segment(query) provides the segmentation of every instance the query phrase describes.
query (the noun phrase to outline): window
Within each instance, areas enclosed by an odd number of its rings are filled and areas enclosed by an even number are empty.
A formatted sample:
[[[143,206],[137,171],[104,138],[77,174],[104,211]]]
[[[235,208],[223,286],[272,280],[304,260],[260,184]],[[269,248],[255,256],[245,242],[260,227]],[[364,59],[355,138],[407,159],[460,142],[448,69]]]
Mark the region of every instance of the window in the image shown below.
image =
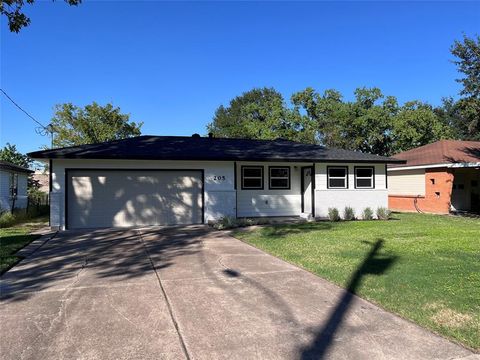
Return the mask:
[[[290,189],[290,167],[269,167],[269,189]]]
[[[10,173],[10,180],[9,178],[10,186],[10,195],[11,197],[15,197],[17,195],[18,183],[18,174],[14,173]]]
[[[355,188],[360,188],[373,189],[374,187],[374,168],[372,167],[355,167]]]
[[[242,166],[242,189],[263,189],[263,166]]]
[[[330,188],[347,189],[348,187],[348,171],[347,167],[327,167],[327,187]]]

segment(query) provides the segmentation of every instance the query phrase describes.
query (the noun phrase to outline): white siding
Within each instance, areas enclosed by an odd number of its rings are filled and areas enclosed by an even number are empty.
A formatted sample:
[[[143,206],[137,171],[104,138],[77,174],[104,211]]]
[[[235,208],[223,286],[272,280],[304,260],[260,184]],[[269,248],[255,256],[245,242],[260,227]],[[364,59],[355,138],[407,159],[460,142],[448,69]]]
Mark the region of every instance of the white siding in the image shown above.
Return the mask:
[[[259,216],[297,216],[301,214],[301,166],[312,166],[312,163],[242,162],[237,162],[237,191],[234,187],[234,162],[180,161],[112,160],[54,159],[52,170],[51,221],[52,226],[64,228],[65,224],[65,168],[138,169],[203,169],[205,174],[205,222],[218,219],[224,216],[252,217]],[[365,207],[370,207],[374,210],[379,207],[388,207],[388,197],[385,179],[385,164],[349,164],[317,163],[315,167],[315,205],[316,217],[327,217],[329,207],[336,207],[342,212],[345,206],[352,206],[359,217]],[[264,166],[264,190],[241,190],[241,165],[257,165]],[[268,184],[268,166],[290,166],[290,190],[270,190]],[[326,167],[337,166],[349,166],[349,189],[327,189],[327,180]],[[375,166],[375,189],[354,189],[354,166]]]
[[[349,206],[353,208],[357,217],[360,217],[362,212],[366,207],[370,207],[374,211],[379,207],[388,207],[388,195],[386,186],[385,165],[379,164],[329,163],[316,164],[315,199],[315,217],[324,218],[328,216],[328,209],[333,207],[337,208],[342,216],[345,206]],[[327,166],[348,166],[348,189],[327,189]],[[354,166],[373,166],[375,173],[375,189],[355,189],[355,177]]]
[[[0,211],[10,210],[12,205],[10,195],[10,171],[0,170]],[[27,207],[28,201],[27,187],[28,185],[28,175],[24,173],[18,173],[18,187],[17,198],[15,202],[15,208],[23,209]]]
[[[301,166],[311,166],[313,163],[283,163],[273,162],[267,163],[263,162],[237,162],[237,217],[244,217],[281,216],[299,216],[301,212]],[[264,166],[264,189],[260,190],[242,190],[241,166]],[[286,190],[269,190],[269,166],[285,166],[290,167],[290,189]]]
[[[389,171],[388,174],[389,195],[416,195],[425,196],[425,169],[417,169],[415,170],[401,170]]]
[[[235,216],[235,199],[233,162],[169,161],[127,160],[113,160],[53,159],[51,207],[51,222],[52,226],[65,228],[65,169],[81,168],[122,169],[203,169],[205,177],[205,221],[214,220],[220,218],[219,214]],[[217,180],[219,176],[222,180]]]

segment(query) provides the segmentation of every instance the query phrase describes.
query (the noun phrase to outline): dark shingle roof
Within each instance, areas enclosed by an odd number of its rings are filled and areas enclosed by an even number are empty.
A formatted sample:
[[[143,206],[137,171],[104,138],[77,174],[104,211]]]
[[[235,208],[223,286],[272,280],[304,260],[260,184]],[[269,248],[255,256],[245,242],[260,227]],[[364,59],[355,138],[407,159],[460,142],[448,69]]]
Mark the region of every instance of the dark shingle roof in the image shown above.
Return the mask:
[[[358,152],[338,149],[328,149],[322,146],[294,142],[281,139],[273,140],[230,139],[222,138],[194,137],[166,136],[152,136],[146,135],[121,140],[34,152],[28,154],[31,158],[42,159],[58,158],[75,159],[111,159],[184,160],[212,160],[220,161],[224,160],[265,161],[300,161],[304,162],[323,161],[339,161],[391,163],[404,163],[401,160]]]
[[[32,173],[35,171],[30,170],[30,169],[22,167],[6,161],[0,161],[0,168],[1,170],[5,170],[17,172],[26,173]]]

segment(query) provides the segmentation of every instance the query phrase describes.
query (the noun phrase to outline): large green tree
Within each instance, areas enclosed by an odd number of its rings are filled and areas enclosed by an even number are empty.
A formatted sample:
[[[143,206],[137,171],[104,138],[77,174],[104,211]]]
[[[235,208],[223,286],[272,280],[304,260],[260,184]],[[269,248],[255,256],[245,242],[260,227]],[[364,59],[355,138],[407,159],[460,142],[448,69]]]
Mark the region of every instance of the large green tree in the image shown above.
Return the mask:
[[[55,112],[51,122],[51,128],[54,134],[53,147],[61,147],[101,142],[126,138],[140,135],[143,122],[137,123],[129,120],[129,115],[121,113],[119,108],[109,104],[102,106],[95,102],[82,108],[69,103],[58,105],[55,108]]]
[[[393,117],[391,134],[392,138],[392,147],[393,153],[397,153],[434,142],[441,139],[446,139],[453,138],[455,134],[452,128],[447,121],[436,113],[431,105],[417,101],[406,102],[398,111],[397,114]]]
[[[0,0],[0,14],[6,17],[8,21],[8,25],[11,32],[17,33],[24,27],[28,26],[31,22],[30,18],[23,13],[23,7],[26,3],[32,5],[36,0]],[[76,6],[80,4],[82,0],[64,0],[67,4]]]
[[[34,161],[26,155],[17,150],[16,146],[9,143],[2,149],[0,149],[0,160],[9,162],[16,165],[27,168]]]
[[[341,94],[334,90],[327,90],[321,95],[310,87],[293,95],[292,101],[299,111],[309,118],[311,122],[316,124],[316,136],[321,143],[329,147],[335,147],[372,153],[382,155],[389,155],[444,138],[451,138],[453,134],[447,121],[436,113],[430,105],[415,101],[399,106],[396,98],[392,96],[384,96],[379,88],[359,88],[355,90],[355,101],[345,102]]]
[[[454,62],[457,66],[458,71],[464,76],[456,80],[464,86],[460,92],[461,98],[456,105],[456,113],[461,117],[461,121],[456,122],[461,137],[465,139],[480,140],[480,36],[477,35],[471,38],[464,35],[462,41],[455,41],[450,51],[456,58]]]
[[[308,130],[302,126],[302,117],[294,110],[287,107],[282,95],[273,88],[254,88],[231,100],[228,106],[221,105],[215,112],[212,122],[207,125],[207,131],[212,133],[215,137],[236,138],[267,139],[284,138],[295,139],[309,142],[313,141],[312,134],[307,134]]]

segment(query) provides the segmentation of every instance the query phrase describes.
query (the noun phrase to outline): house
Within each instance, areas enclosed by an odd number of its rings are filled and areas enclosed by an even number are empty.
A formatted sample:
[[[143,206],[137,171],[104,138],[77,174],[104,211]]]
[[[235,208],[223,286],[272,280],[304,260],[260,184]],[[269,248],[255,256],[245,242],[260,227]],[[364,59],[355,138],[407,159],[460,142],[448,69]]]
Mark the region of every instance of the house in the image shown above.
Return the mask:
[[[33,174],[32,177],[32,181],[37,183],[38,185],[38,190],[41,192],[48,194],[49,190],[49,181],[50,177],[48,171],[36,169]]]
[[[392,165],[388,168],[389,190],[389,206],[391,210],[412,211],[446,214],[452,211],[459,211],[478,212],[480,208],[480,142],[468,141],[443,140],[397,154],[395,158],[405,160],[406,164],[398,164]]]
[[[280,139],[270,141],[205,137],[195,134],[191,137],[157,136],[142,136],[102,143],[33,152],[28,155],[32,158],[49,162],[51,181],[51,225],[61,229],[207,223],[225,217],[283,217],[288,216],[327,217],[329,207],[337,207],[341,212],[345,206],[353,206],[358,216],[364,208],[388,207],[386,163],[403,163],[403,161],[386,157],[299,143]]]
[[[4,161],[0,161],[0,212],[11,211],[14,209],[23,209],[27,207],[28,203],[28,196],[27,191],[28,181],[28,177],[33,171],[23,167]]]

